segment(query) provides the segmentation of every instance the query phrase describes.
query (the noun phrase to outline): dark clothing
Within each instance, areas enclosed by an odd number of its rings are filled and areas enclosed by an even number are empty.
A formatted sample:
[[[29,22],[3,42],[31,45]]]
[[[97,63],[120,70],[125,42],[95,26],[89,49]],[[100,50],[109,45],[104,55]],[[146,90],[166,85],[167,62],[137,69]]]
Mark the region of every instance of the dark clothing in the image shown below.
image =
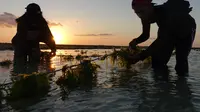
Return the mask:
[[[179,7],[174,8],[173,6],[171,9],[171,1],[159,6],[153,6],[155,7],[156,17],[156,22],[159,28],[158,31],[158,38],[144,51],[140,54],[141,60],[142,60],[149,56],[152,56],[152,67],[155,68],[161,68],[166,67],[169,60],[174,49],[175,51],[176,49],[176,65],[175,70],[176,68],[177,73],[187,73],[188,71],[188,56],[189,54],[194,40],[196,28],[196,24],[194,19],[189,15],[190,10],[189,6],[185,5],[184,6],[186,7],[181,7],[184,5],[176,4],[172,4]],[[150,37],[146,36],[139,36],[141,37],[137,38],[137,42],[140,43],[145,41]],[[148,31],[150,32],[150,27],[149,29],[145,29],[142,31],[147,31],[141,35],[149,33],[145,33]],[[148,25],[143,24],[143,28]],[[182,1],[183,3],[188,4],[186,3]]]
[[[194,28],[189,31],[188,30],[188,35],[183,36],[179,35],[181,36],[174,35],[176,36],[170,35],[169,34],[169,33],[162,31],[159,30],[158,33],[158,38],[144,51],[140,54],[142,60],[149,56],[152,56],[152,67],[155,68],[162,68],[166,66],[170,58],[173,51],[174,50],[175,50],[176,56],[176,66],[175,68],[178,74],[183,72],[187,73],[189,68],[188,67],[188,56],[192,47],[193,41],[194,41],[195,31],[195,26],[194,24]]]
[[[163,5],[157,5],[159,6],[154,6],[155,18],[155,20],[152,20],[152,24],[154,22],[156,22],[157,26],[158,24],[159,29],[163,27],[164,29],[166,25],[166,14],[165,9]],[[143,32],[142,33],[139,37],[135,39],[137,42],[137,43],[141,43],[144,42],[149,39],[150,35],[150,27],[151,23],[149,23],[142,20],[142,28]]]
[[[24,14],[24,15],[17,19],[16,18],[17,26],[17,32],[15,36],[13,37],[12,42],[14,49],[14,64],[16,64],[16,66],[21,66],[21,68],[23,68],[28,64],[37,65],[38,62],[39,64],[40,58],[40,53],[39,42],[44,42],[50,49],[54,51],[56,50],[55,41],[53,40],[53,36],[49,28],[47,23],[43,17],[41,16],[43,15],[30,15],[27,13]]]
[[[53,36],[49,28],[47,23],[44,18],[40,15],[34,16],[29,16],[28,14],[24,14],[24,15],[16,20],[18,24],[17,27],[17,32],[15,36],[14,36],[12,40],[12,44],[15,46],[19,46],[18,45],[25,47],[38,47],[38,43],[40,42],[44,42],[51,50],[55,50],[56,49],[55,42],[53,39]],[[21,44],[22,44],[24,45],[20,45]]]

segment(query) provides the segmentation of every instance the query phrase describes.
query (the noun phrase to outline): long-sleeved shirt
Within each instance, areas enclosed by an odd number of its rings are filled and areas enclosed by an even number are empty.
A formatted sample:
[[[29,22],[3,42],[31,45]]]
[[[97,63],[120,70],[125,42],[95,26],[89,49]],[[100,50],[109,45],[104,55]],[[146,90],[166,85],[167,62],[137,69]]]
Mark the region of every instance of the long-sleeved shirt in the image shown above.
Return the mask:
[[[196,25],[195,21],[189,14],[190,10],[191,12],[191,8],[189,8],[189,6],[186,1],[181,1],[182,4],[174,4],[170,1],[162,5],[154,6],[155,12],[155,19],[158,26],[159,27],[158,32],[159,36],[158,37],[141,55],[141,59],[143,59],[149,56],[150,56],[157,51],[160,51],[157,49],[161,49],[161,48],[164,44],[166,49],[167,45],[166,43],[168,40],[169,44],[173,44],[171,42],[178,40],[183,39],[187,36],[185,35],[190,35],[191,31],[191,29],[196,29]],[[143,31],[141,35],[137,38],[136,37],[136,41],[138,44],[143,42],[147,40],[149,38],[150,34],[150,24],[152,23],[149,23],[142,21],[143,29]],[[171,5],[172,3],[173,5],[174,6],[172,8]],[[176,5],[178,7],[174,8]]]
[[[39,45],[39,42],[44,42],[51,50],[55,50],[56,48],[55,42],[53,38],[53,36],[51,32],[45,19],[41,16],[29,16],[28,14],[24,14],[24,15],[17,19],[16,18],[17,26],[17,32],[15,36],[14,36],[12,40],[12,44],[15,46],[18,46],[22,48],[33,47],[30,45],[37,46]]]

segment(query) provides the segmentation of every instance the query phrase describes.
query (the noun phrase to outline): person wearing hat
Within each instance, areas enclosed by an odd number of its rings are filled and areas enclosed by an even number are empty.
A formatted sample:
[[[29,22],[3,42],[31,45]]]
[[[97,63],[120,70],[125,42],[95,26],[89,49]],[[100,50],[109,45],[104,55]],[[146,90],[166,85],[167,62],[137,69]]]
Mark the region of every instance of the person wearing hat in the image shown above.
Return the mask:
[[[35,3],[31,3],[25,8],[26,10],[25,14],[24,14],[20,17],[16,19],[17,25],[17,31],[16,35],[12,38],[12,43],[14,50],[14,66],[17,65],[15,66],[19,69],[15,69],[21,71],[25,70],[26,65],[29,64],[33,64],[31,65],[38,64],[40,61],[40,49],[39,44],[40,42],[44,42],[51,50],[51,52],[54,56],[56,52],[56,47],[55,43],[54,38],[48,26],[47,22],[42,15],[42,12],[39,5]]]
[[[156,5],[151,1],[153,0],[133,0],[132,3],[132,7],[135,12],[137,15],[141,20],[143,28],[142,33],[139,37],[134,39],[129,43],[129,48],[133,49],[139,44],[149,39],[150,33],[150,27],[152,23],[157,23],[158,27],[158,36],[156,40],[145,50],[143,51],[139,54],[135,56],[130,57],[130,60],[131,58],[133,64],[150,56],[152,57],[152,68],[157,69],[158,69],[166,68],[169,60],[174,49],[176,50],[176,64],[175,69],[178,75],[184,75],[188,73],[188,56],[192,47],[192,44],[194,40],[196,29],[196,25],[195,20],[191,17],[189,13],[190,13],[191,9],[188,1],[180,0],[169,0],[165,3],[161,5]]]

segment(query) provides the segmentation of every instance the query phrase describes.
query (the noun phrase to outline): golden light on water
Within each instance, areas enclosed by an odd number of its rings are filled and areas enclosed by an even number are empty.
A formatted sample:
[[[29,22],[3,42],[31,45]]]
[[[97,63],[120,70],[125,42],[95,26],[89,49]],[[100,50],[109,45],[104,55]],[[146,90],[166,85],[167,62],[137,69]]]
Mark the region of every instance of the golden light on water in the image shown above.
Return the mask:
[[[51,30],[52,33],[54,37],[54,39],[57,45],[58,44],[67,44],[68,43],[66,31],[61,27],[57,26],[56,27],[52,27]]]

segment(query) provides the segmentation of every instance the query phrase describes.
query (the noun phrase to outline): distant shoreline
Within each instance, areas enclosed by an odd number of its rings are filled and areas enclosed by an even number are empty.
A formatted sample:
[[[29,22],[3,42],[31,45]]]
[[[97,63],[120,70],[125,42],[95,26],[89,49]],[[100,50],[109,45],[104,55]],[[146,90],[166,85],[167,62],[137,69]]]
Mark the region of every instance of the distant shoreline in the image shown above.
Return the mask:
[[[59,44],[55,46],[57,47],[55,48],[60,49],[110,49],[115,48],[128,47],[126,46],[121,46],[107,45],[65,45]],[[0,43],[0,50],[13,50],[12,44],[10,43]],[[40,48],[43,49],[49,49],[49,47],[48,46],[44,44],[40,44]]]
[[[60,49],[111,49],[116,48],[129,47],[127,46],[122,46],[108,45],[65,45],[59,44],[55,46],[57,47],[55,48]],[[10,43],[0,43],[0,50],[13,50],[12,44]],[[44,44],[40,44],[40,48],[43,49],[49,49],[48,46],[47,46]],[[196,50],[200,50],[200,47],[193,47],[192,49]],[[147,48],[147,46],[141,46],[139,47],[146,48]]]

